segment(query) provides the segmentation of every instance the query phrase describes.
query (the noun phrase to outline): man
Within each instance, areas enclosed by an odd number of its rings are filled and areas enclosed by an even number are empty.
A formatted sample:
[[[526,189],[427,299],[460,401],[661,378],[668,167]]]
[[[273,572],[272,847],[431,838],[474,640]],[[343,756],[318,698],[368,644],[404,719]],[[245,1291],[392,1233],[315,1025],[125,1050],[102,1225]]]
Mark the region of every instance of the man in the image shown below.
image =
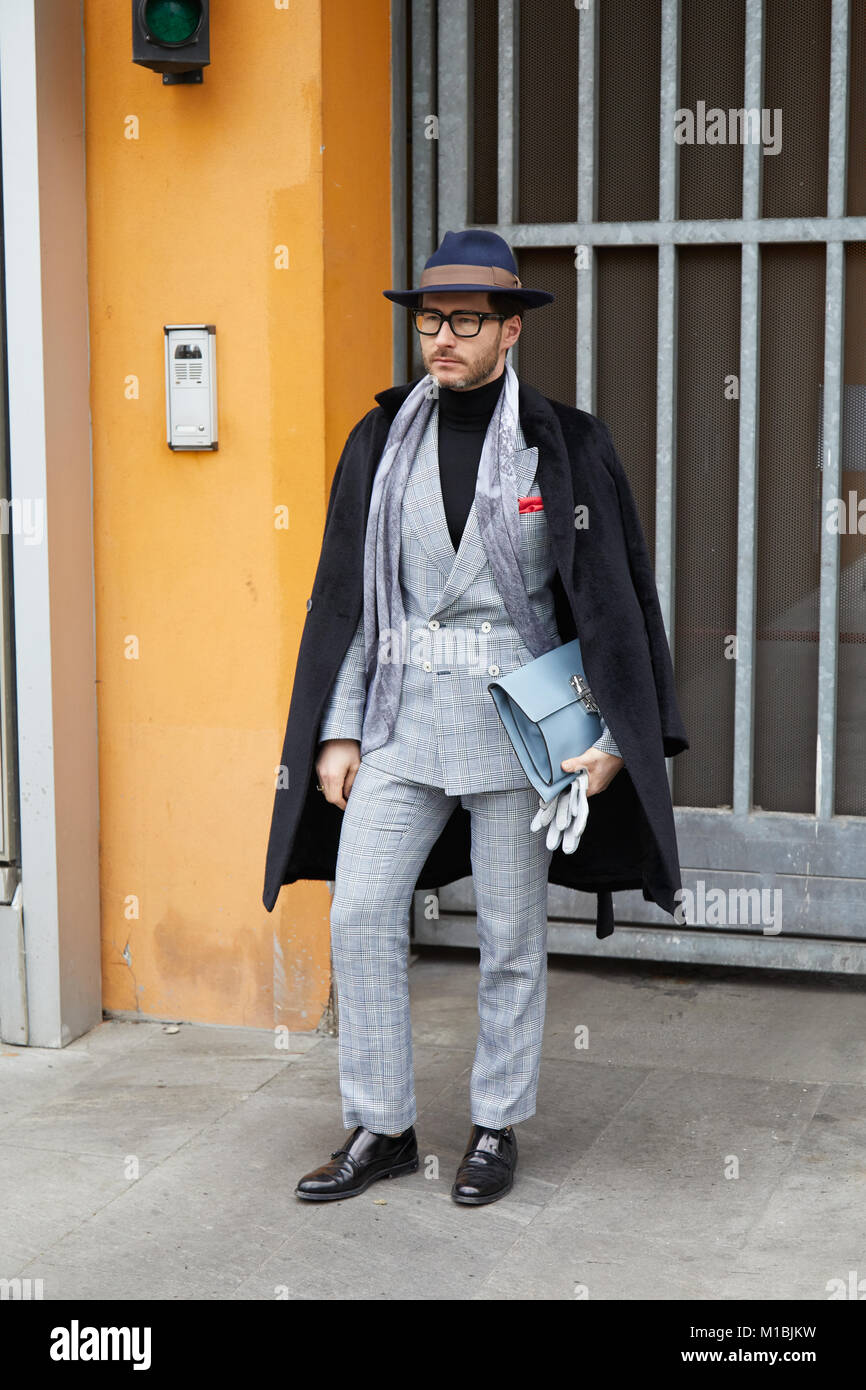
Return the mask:
[[[551,302],[551,293],[522,286],[510,248],[493,232],[447,233],[413,290],[384,292],[412,310],[427,374],[417,382],[384,392],[348,437],[332,486],[322,550],[299,657],[272,823],[264,901],[272,909],[281,883],[304,877],[335,878],[330,939],[340,1015],[340,1083],[349,1141],[297,1184],[298,1198],[319,1201],[355,1196],[379,1178],[414,1171],[418,1165],[407,969],[408,915],[413,891],[473,874],[480,950],[479,1037],[470,1083],[472,1130],[451,1191],[455,1202],[474,1206],[500,1199],[511,1189],[518,1157],[514,1125],[534,1115],[546,997],[547,883],[564,882],[599,893],[598,935],[613,931],[610,891],[635,886],[672,913],[681,881],[664,758],[688,747],[674,693],[670,656],[646,548],[625,474],[602,422],[519,384],[506,355],[521,331],[523,311]],[[561,764],[565,772],[587,769],[592,808],[573,866],[530,825],[539,803],[496,714],[488,682],[579,634],[587,677],[605,718],[601,739]]]

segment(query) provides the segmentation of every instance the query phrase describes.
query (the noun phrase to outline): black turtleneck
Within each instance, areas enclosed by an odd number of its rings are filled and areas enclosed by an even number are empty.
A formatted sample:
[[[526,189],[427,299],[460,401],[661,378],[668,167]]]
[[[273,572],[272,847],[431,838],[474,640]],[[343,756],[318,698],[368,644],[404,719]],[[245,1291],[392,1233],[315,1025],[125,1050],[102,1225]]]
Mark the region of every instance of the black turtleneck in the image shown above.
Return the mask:
[[[458,390],[439,385],[438,442],[440,482],[446,519],[454,549],[458,549],[476,490],[478,468],[485,436],[505,380],[504,372],[492,381],[468,390]]]

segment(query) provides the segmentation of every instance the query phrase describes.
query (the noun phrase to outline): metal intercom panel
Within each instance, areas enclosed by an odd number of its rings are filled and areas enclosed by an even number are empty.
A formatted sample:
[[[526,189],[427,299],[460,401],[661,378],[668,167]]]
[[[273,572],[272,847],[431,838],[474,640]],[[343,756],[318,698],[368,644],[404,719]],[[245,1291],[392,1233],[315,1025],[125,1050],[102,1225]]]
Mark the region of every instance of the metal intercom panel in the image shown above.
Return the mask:
[[[164,326],[165,344],[167,443],[174,450],[218,450],[215,336],[215,324],[176,324]]]

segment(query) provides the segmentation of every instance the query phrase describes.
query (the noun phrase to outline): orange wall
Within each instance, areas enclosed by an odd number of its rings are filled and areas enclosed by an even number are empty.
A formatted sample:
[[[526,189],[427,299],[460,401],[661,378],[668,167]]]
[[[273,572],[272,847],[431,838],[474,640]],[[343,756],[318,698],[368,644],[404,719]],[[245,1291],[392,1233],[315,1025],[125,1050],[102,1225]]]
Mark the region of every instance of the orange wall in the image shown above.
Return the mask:
[[[105,1009],[153,1017],[314,1030],[329,993],[328,890],[322,882],[286,886],[272,915],[261,904],[265,848],[295,659],[318,555],[330,479],[349,427],[373,404],[372,394],[392,383],[391,312],[380,291],[390,283],[390,38],[388,1],[327,0],[324,24],[319,0],[211,6],[211,62],[202,85],[171,86],[131,61],[130,7],[111,0],[85,0],[85,90],[100,787],[101,902]],[[176,454],[165,445],[164,322],[216,323],[220,448],[215,453]],[[274,512],[288,507],[289,529],[275,529]],[[280,245],[288,247],[288,270],[274,265]],[[137,660],[126,657],[131,636],[138,642]]]

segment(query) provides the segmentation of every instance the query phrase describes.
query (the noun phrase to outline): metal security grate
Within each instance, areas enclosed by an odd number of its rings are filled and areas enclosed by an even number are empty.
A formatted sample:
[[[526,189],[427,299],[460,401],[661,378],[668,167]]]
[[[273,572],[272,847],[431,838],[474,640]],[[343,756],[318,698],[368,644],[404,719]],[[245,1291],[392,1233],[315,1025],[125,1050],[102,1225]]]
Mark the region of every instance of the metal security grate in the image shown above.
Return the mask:
[[[578,124],[573,116],[577,106],[578,49],[579,28],[568,5],[543,5],[539,7],[524,4],[516,8],[519,33],[517,61],[514,66],[518,86],[519,134],[517,161],[519,217],[523,222],[570,221],[577,215]],[[572,119],[559,119],[559,113],[572,112]]]
[[[474,0],[473,47],[474,51],[473,74],[473,219],[476,223],[495,222],[497,217],[497,140],[489,138],[497,128],[499,74],[498,63],[498,19],[497,0]]]
[[[545,316],[533,318],[532,314],[525,315],[520,340],[520,375],[530,383],[555,398],[567,403],[572,400],[576,355],[576,300],[573,252],[559,248],[518,250],[516,254],[519,277],[525,283],[543,285],[554,293],[555,301],[545,309]]]
[[[650,0],[642,5],[602,4],[599,14],[598,115],[598,217],[600,221],[655,219],[659,214],[659,135],[658,102],[661,61],[661,0]]]
[[[787,933],[809,937],[822,968],[861,969],[825,941],[861,942],[866,956],[866,534],[837,534],[824,523],[830,506],[851,493],[866,502],[866,27],[866,5],[830,0],[733,0],[713,7],[700,0],[436,0],[411,0],[413,92],[437,94],[440,134],[435,151],[435,192],[413,176],[413,254],[416,267],[448,228],[485,224],[514,246],[522,278],[552,287],[558,299],[541,320],[528,316],[514,358],[518,372],[550,395],[596,413],[609,425],[625,463],[651,549],[691,749],[670,765],[682,859],[687,874],[708,874],[715,885],[785,882]],[[766,111],[768,140],[782,135],[778,154],[741,138],[680,144],[674,137],[679,111],[706,112]],[[629,921],[661,924],[635,893]],[[732,959],[731,941],[694,949]]]
[[[680,703],[691,746],[673,765],[675,803],[685,806],[731,807],[732,803],[736,658],[731,645],[736,629],[737,566],[738,427],[739,297],[741,262],[739,247],[682,247],[678,257],[676,468],[676,551],[673,652]]]
[[[744,106],[745,61],[745,0],[730,0],[724,4],[707,4],[700,0],[683,0],[680,22],[680,86],[676,106],[693,112],[738,109]],[[679,189],[678,216],[683,219],[737,218],[741,214],[743,182],[743,146],[734,143],[718,144],[699,140],[679,147],[678,169]],[[667,44],[671,44],[671,6],[667,6]]]
[[[848,173],[846,211],[849,216],[866,216],[866,162],[861,153],[866,147],[866,5],[856,2],[852,7],[850,17],[850,57],[848,147],[855,155],[850,161]]]
[[[656,445],[655,410],[658,273],[657,255],[652,248],[604,249],[597,256],[597,289],[598,327],[596,361],[596,412],[608,426],[624,456],[629,459],[629,477],[648,547],[655,549],[655,463]]]
[[[846,287],[845,382],[842,447],[839,497],[845,508],[846,529],[840,536],[840,572],[835,812],[839,815],[866,816],[866,315],[862,312],[866,297],[866,244],[850,242],[846,248],[845,282]]]
[[[761,319],[757,565],[754,804],[766,810],[811,812],[814,808],[818,686],[820,565],[820,475],[817,468],[818,407],[824,333],[825,257],[819,246],[763,246],[761,260]]]
[[[827,165],[829,126],[830,32],[831,6],[814,0],[767,0],[765,23],[764,106],[771,112],[782,112],[780,152],[766,157],[763,166],[762,216],[766,218],[825,216],[827,209]]]

